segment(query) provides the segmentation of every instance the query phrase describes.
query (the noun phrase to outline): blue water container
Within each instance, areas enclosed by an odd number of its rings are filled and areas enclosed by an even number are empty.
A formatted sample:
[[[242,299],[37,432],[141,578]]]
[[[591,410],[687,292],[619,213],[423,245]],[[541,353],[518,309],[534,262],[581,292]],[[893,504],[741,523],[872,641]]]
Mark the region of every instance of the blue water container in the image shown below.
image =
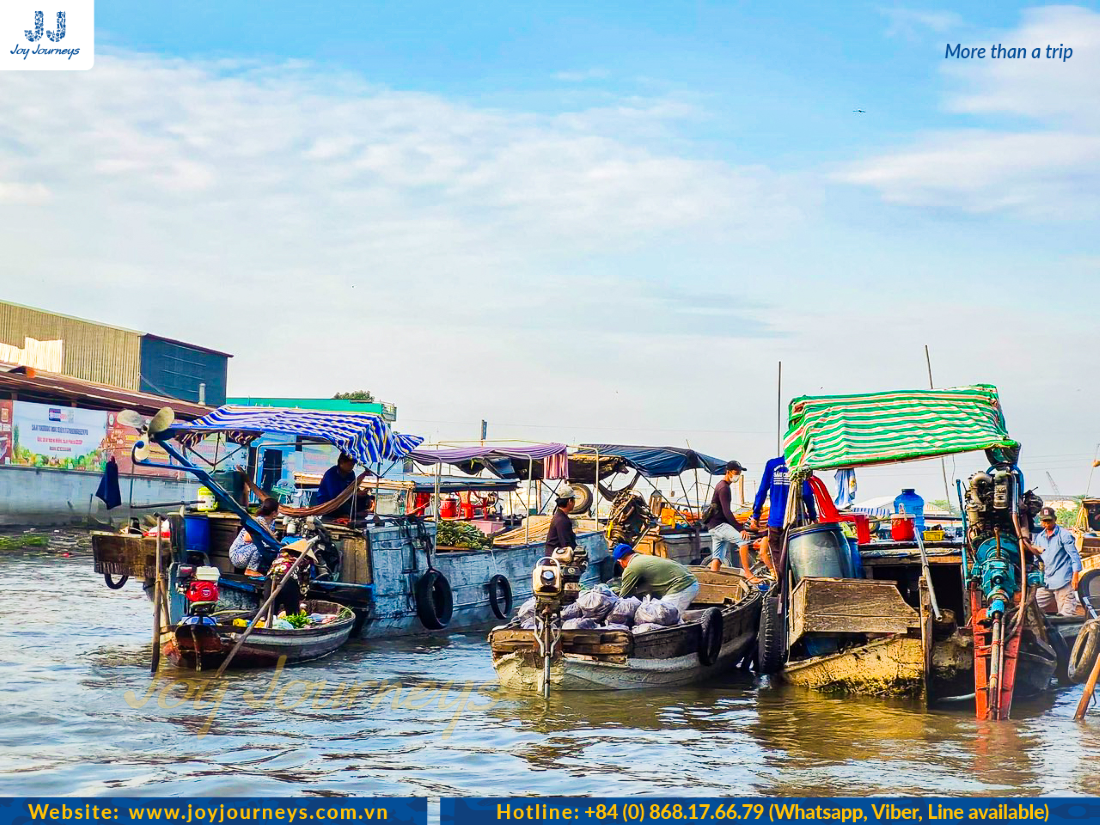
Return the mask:
[[[862,559],[857,539],[848,536],[848,541],[851,560],[852,572],[854,578],[863,578],[863,568]]]
[[[210,548],[210,526],[209,519],[204,515],[186,515],[184,519],[184,543],[186,552],[209,554]]]
[[[852,559],[848,540],[838,523],[816,523],[801,527],[791,528],[788,532],[788,559],[794,575],[795,584],[804,577],[853,578]]]
[[[916,493],[915,489],[905,488],[894,500],[894,514],[901,513],[904,507],[904,513],[914,517],[915,529],[922,533],[924,529],[924,499]]]

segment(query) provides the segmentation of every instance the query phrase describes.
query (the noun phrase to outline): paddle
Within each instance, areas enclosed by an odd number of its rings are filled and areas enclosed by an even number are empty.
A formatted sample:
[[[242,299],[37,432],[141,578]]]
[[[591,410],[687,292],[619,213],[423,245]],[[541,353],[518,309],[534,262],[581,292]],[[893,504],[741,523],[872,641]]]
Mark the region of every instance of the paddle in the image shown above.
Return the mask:
[[[1085,686],[1083,694],[1077,706],[1074,719],[1078,721],[1083,719],[1090,703],[1093,698],[1098,679],[1100,679],[1100,656],[1098,656],[1092,668]]]
[[[222,663],[215,675],[215,678],[220,678],[245,641],[251,633],[260,617],[264,616],[285,585],[292,577],[318,539],[314,538],[310,540],[299,556],[273,589],[271,595],[255,614],[247,627],[227,657]]]
[[[156,571],[154,593],[154,614],[151,665],[151,673],[156,674],[159,664],[161,649],[161,611],[163,601],[162,597],[161,550],[161,515],[155,513],[156,523],[156,544],[155,559]]]

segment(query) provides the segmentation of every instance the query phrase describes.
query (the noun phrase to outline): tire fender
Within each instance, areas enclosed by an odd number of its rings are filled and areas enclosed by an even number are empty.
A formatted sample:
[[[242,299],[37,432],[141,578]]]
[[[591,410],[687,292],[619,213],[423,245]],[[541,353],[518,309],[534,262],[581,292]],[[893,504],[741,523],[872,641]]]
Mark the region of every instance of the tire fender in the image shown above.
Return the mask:
[[[1069,657],[1067,672],[1069,680],[1076,684],[1082,684],[1087,680],[1092,667],[1100,650],[1100,622],[1093,620],[1084,624],[1079,633]]]
[[[498,619],[505,620],[510,616],[513,605],[513,596],[509,580],[504,575],[498,574],[491,577],[487,584],[489,604],[493,613]]]
[[[779,614],[779,595],[765,595],[761,610],[757,646],[756,671],[761,675],[773,675],[781,670],[786,657],[786,625],[785,618]]]
[[[425,628],[432,630],[438,630],[446,628],[452,618],[453,610],[453,592],[446,578],[438,570],[430,570],[417,580],[414,591],[417,614]]]
[[[120,589],[127,583],[129,576],[124,574],[118,581],[113,580],[110,573],[104,573],[103,576],[106,586],[114,591]]]
[[[705,611],[701,623],[700,643],[698,650],[698,656],[701,663],[708,668],[715,665],[719,659],[723,642],[724,628],[724,618],[719,608],[711,607]]]

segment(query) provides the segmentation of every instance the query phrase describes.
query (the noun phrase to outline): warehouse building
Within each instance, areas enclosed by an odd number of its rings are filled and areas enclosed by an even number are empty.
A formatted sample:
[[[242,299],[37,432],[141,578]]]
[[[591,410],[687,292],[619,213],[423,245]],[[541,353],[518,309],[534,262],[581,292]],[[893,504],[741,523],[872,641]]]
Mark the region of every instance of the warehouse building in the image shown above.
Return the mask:
[[[24,365],[90,382],[212,406],[225,404],[229,354],[172,339],[0,301],[0,362]]]

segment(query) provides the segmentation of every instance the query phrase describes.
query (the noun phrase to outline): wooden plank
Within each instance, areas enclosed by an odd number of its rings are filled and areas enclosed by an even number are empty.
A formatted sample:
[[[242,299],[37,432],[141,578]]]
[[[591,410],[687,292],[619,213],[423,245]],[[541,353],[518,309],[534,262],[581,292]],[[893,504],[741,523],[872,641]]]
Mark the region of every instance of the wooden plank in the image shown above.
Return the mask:
[[[904,601],[894,582],[854,579],[804,578],[796,587],[791,596],[792,614],[791,645],[805,634],[901,633],[920,628],[919,614]]]
[[[918,582],[920,609],[921,640],[924,657],[926,688],[931,669],[933,646],[933,614],[931,606],[931,596],[927,579],[922,575]]]
[[[865,567],[908,565],[921,565],[920,553],[914,554],[865,557],[862,560]],[[961,555],[929,555],[928,561],[930,565],[942,565],[961,566]]]

